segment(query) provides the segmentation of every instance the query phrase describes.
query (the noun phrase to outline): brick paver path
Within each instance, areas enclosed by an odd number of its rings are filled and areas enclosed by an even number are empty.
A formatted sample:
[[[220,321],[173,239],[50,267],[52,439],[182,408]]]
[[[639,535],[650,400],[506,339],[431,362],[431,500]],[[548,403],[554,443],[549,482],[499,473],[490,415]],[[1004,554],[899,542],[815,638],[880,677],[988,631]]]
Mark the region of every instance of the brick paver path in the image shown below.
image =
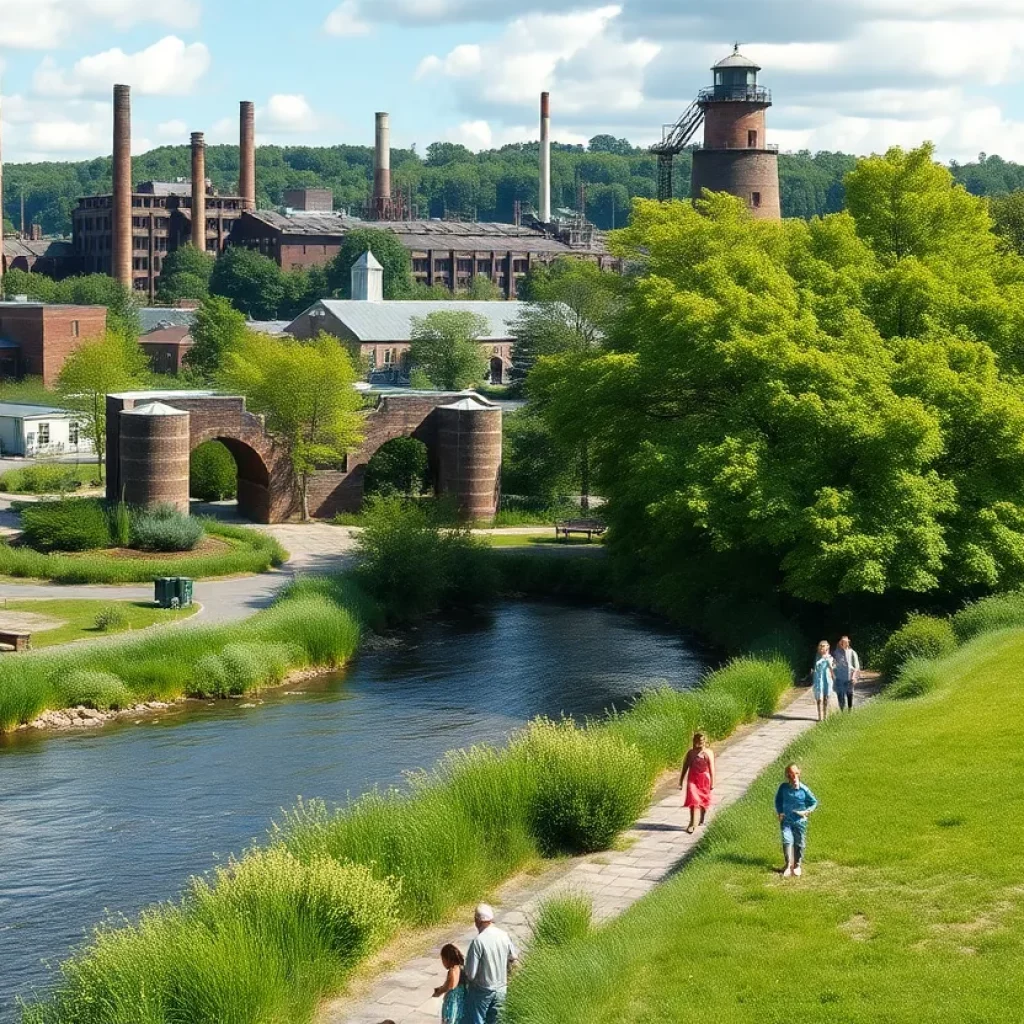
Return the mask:
[[[701,839],[702,829],[687,835],[688,814],[674,780],[666,776],[648,813],[627,833],[623,851],[611,851],[574,860],[569,868],[556,868],[528,884],[504,888],[495,900],[498,924],[510,933],[521,948],[529,941],[531,919],[542,902],[566,890],[591,895],[597,922],[615,917],[665,879]],[[343,998],[325,1006],[319,1024],[378,1024],[386,1020],[401,1024],[437,1024],[442,1000],[431,998],[432,989],[444,981],[437,951],[444,942],[456,942],[464,952],[476,931],[471,925],[446,932],[434,932],[416,955],[396,970],[379,977],[362,999]],[[740,798],[760,773],[780,756],[790,743],[815,724],[815,705],[809,691],[800,695],[772,718],[759,721],[722,746],[717,753],[716,789],[708,819]]]

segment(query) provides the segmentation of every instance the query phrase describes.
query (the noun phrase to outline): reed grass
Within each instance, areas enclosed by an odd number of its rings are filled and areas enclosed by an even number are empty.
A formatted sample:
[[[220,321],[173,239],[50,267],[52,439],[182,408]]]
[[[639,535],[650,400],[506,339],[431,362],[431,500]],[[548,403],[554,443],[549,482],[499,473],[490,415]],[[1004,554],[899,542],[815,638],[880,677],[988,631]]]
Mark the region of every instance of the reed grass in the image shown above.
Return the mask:
[[[533,948],[542,947],[562,946],[586,937],[590,932],[593,916],[593,900],[588,894],[576,892],[568,892],[551,898],[542,903],[535,920],[531,922]]]

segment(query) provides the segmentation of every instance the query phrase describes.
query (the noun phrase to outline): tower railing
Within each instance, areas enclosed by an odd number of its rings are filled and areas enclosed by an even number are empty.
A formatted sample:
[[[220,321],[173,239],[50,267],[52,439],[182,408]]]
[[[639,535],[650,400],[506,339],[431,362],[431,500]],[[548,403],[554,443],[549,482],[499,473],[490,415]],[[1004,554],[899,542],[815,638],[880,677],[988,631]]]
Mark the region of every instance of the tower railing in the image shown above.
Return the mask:
[[[697,103],[720,102],[742,102],[772,104],[771,90],[758,86],[750,86],[746,85],[732,86],[719,85],[703,88],[698,92]]]

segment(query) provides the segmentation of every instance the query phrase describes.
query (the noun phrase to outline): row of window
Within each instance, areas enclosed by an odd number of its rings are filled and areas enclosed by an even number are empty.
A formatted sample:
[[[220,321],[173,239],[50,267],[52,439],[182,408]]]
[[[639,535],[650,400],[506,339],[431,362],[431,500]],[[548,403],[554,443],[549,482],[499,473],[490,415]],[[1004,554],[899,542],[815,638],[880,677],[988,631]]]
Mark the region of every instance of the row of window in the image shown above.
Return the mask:
[[[51,430],[50,423],[36,423],[35,442],[36,446],[48,446],[51,442]],[[80,442],[80,425],[76,422],[69,423],[69,438],[68,442],[70,446],[78,446]],[[31,441],[32,436],[30,433],[29,438]]]

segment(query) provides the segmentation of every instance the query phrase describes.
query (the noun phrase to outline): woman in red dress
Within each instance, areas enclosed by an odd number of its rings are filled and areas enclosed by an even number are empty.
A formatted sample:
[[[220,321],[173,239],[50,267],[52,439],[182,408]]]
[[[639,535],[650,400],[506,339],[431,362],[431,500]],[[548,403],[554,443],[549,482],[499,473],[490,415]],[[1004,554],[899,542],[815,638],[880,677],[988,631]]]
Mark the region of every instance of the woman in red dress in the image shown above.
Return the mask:
[[[707,810],[711,802],[711,795],[715,781],[715,759],[704,734],[699,732],[694,734],[692,747],[687,753],[682,766],[679,784],[680,789],[687,788],[683,806],[690,808],[690,823],[686,831],[692,834],[697,824],[697,813],[699,808],[699,824],[704,825]]]

